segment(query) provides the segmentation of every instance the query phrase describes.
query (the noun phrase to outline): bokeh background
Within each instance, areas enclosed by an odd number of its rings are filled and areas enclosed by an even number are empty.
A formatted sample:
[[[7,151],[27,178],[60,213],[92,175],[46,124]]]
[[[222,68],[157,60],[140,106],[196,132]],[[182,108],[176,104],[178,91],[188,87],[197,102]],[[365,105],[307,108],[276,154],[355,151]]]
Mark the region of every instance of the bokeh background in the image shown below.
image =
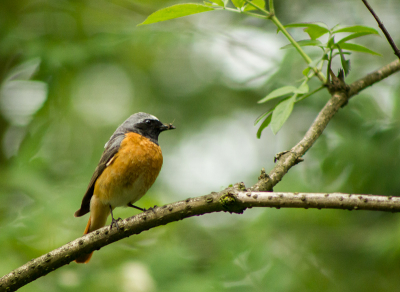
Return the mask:
[[[273,154],[291,148],[303,135],[329,96],[324,91],[296,105],[293,114],[276,136],[267,128],[260,139],[256,138],[255,119],[267,109],[256,102],[273,89],[285,85],[296,85],[306,64],[294,50],[280,50],[287,42],[272,23],[227,11],[211,12],[147,26],[135,26],[156,10],[181,1],[159,0],[24,0],[18,1],[2,0],[0,6],[0,274],[5,274],[29,261],[82,235],[88,218],[74,218],[73,213],[77,210],[105,143],[119,124],[133,113],[143,111],[155,115],[166,123],[173,122],[177,130],[161,134],[160,141],[164,155],[164,166],[158,179],[146,196],[137,203],[141,207],[160,205],[221,190],[231,184],[242,181],[249,186],[255,183],[262,167],[269,171],[273,166]],[[174,223],[128,238],[97,251],[88,265],[70,264],[24,287],[19,291],[390,291],[398,291],[400,284],[400,219],[397,214],[361,211],[282,209],[250,209],[242,215],[211,214]],[[357,95],[337,114],[315,146],[305,155],[305,161],[293,168],[274,189],[280,191],[367,193],[397,196],[400,188],[400,101],[399,75],[395,75]],[[301,1],[284,0],[276,2],[276,13],[282,23],[322,21],[331,26],[360,24],[377,28],[375,21],[360,1]],[[358,42],[380,53],[382,57],[358,53],[351,56],[352,69],[346,81],[352,82],[396,58],[384,37],[366,36]],[[398,34],[400,2],[370,0],[399,46],[400,40]],[[136,214],[134,209],[118,208],[115,215],[124,218]],[[297,40],[308,37],[301,29],[290,29]],[[316,57],[320,51],[306,47],[307,52]]]

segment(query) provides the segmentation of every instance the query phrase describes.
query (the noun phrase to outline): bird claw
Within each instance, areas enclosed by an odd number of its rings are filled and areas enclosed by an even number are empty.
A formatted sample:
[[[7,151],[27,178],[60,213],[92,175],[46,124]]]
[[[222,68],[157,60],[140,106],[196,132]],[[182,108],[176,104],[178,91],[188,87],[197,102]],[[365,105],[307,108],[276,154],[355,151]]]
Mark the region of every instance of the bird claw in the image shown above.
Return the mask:
[[[159,206],[155,205],[153,206],[155,207],[151,207],[148,209],[144,209],[144,211],[151,211],[155,212],[155,209]]]
[[[110,227],[110,231],[114,225],[117,229],[118,230],[120,229],[118,223],[118,221],[122,221],[122,218],[115,219],[113,217],[112,220]]]

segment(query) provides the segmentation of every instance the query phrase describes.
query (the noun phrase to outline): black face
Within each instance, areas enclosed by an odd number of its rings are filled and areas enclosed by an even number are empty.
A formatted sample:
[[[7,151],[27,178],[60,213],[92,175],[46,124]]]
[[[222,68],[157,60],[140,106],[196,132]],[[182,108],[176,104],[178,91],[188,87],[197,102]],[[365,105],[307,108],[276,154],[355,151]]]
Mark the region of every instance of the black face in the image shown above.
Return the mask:
[[[158,137],[161,132],[167,130],[176,128],[171,125],[165,125],[162,123],[157,119],[150,118],[146,118],[134,124],[134,126],[132,132],[135,132],[153,141],[154,143],[158,144]]]
[[[176,128],[171,124],[165,125],[160,122],[156,117],[146,113],[140,112],[130,116],[124,123],[119,126],[111,137],[109,142],[105,146],[109,145],[110,141],[114,141],[115,137],[126,134],[126,133],[131,132],[137,133],[145,137],[150,139],[154,143],[158,144],[158,137],[161,132],[167,130]]]

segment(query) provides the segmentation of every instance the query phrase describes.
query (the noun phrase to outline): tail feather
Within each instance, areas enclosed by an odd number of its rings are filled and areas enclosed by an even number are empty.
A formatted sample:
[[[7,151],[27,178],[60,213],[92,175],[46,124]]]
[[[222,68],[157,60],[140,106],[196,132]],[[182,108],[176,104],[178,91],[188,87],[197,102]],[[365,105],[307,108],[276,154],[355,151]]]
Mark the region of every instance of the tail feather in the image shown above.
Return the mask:
[[[88,254],[85,254],[81,256],[76,259],[75,260],[76,263],[88,263],[90,260],[93,254],[93,252],[92,252]],[[88,223],[85,229],[84,234],[85,234],[89,233],[91,222],[91,217],[89,217]]]
[[[110,209],[109,205],[103,203],[99,200],[97,196],[93,196],[91,200],[90,211],[90,217],[88,223],[84,232],[84,234],[87,234],[104,226],[105,226],[107,219],[110,213]],[[77,263],[88,263],[92,256],[93,252],[83,255],[74,260]]]

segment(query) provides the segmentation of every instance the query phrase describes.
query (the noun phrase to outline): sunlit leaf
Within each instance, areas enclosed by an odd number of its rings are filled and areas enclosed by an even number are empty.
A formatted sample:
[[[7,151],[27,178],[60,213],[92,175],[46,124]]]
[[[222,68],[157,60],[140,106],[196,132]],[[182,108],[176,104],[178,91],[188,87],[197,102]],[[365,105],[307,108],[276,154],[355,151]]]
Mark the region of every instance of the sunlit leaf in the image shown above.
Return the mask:
[[[231,0],[235,7],[240,8],[241,8],[247,3],[243,0]]]
[[[319,46],[323,44],[320,41],[316,40],[301,40],[296,42],[301,46]],[[293,46],[292,44],[288,44],[280,48],[280,49],[284,49],[293,48]]]
[[[293,86],[285,86],[274,90],[265,97],[257,102],[259,103],[263,103],[269,100],[282,96],[289,94],[294,92],[297,88]]]
[[[269,115],[264,119],[264,120],[260,126],[257,132],[257,138],[259,139],[261,136],[262,131],[270,124],[272,116],[272,114],[270,112],[265,114]]]
[[[224,7],[225,5],[223,1],[221,0],[208,0],[220,6]]]
[[[379,32],[373,28],[365,26],[356,25],[356,26],[343,27],[335,30],[331,33],[348,32],[359,33],[363,32],[367,32],[371,34],[375,34],[379,35]]]
[[[261,8],[265,8],[265,0],[254,0],[250,2]],[[256,10],[256,8],[251,5],[247,4],[244,9],[244,11]]]
[[[302,73],[304,76],[308,76],[309,70],[310,72],[310,67],[306,67],[302,72]]]
[[[278,104],[272,114],[271,127],[274,134],[278,132],[285,122],[289,117],[292,112],[294,103],[295,103],[295,99],[296,95],[293,95],[293,96],[285,100]]]
[[[375,55],[381,56],[382,55],[365,47],[357,44],[347,43],[341,43],[340,46],[341,49],[347,50],[361,52],[370,54]]]
[[[155,23],[168,20],[185,16],[199,13],[214,10],[214,8],[206,5],[198,4],[194,4],[188,3],[190,4],[179,4],[164,8],[157,11],[148,16],[145,21],[139,24],[140,25]]]

